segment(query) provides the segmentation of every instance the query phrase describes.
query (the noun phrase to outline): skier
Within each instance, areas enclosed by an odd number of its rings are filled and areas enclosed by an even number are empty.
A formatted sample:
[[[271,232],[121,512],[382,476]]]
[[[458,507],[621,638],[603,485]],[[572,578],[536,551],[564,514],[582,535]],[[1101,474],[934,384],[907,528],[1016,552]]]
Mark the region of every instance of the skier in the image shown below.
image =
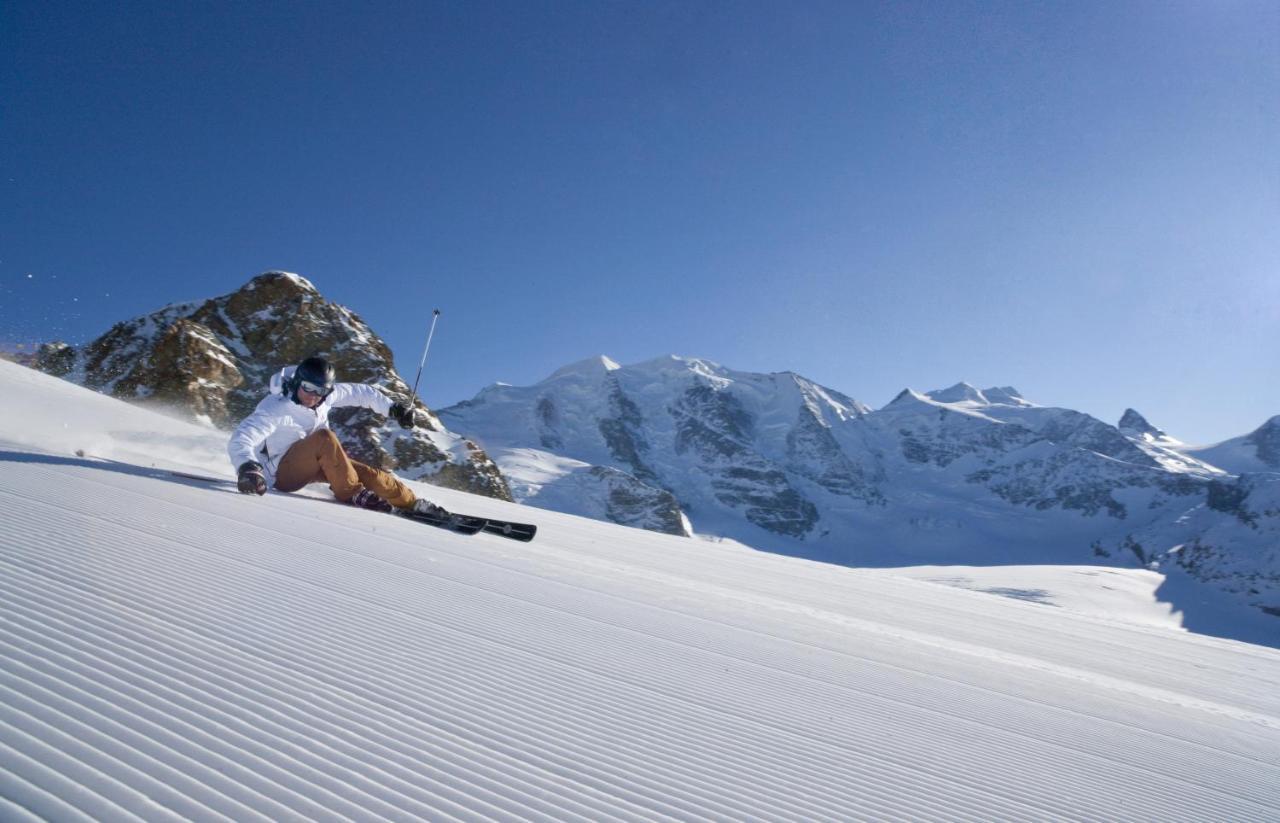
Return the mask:
[[[254,412],[242,421],[230,437],[228,452],[232,463],[236,468],[240,493],[264,495],[271,484],[279,491],[294,492],[313,482],[327,482],[337,499],[359,507],[388,512],[395,508],[438,517],[448,516],[448,512],[425,499],[420,499],[394,475],[350,459],[328,424],[329,409],[350,406],[364,407],[396,420],[402,428],[411,429],[415,423],[415,410],[401,402],[394,401],[372,386],[350,383],[335,383],[335,370],[324,357],[310,356],[295,367],[286,367],[271,378],[269,394],[260,401]]]

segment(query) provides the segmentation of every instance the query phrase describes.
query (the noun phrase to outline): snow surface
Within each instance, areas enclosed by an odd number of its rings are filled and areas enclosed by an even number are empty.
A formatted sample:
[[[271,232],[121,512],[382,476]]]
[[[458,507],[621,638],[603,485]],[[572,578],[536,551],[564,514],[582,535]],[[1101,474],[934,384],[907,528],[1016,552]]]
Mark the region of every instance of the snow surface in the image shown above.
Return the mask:
[[[1185,447],[1181,450],[1190,458],[1215,464],[1234,474],[1257,473],[1277,473],[1277,467],[1267,463],[1259,457],[1257,448],[1251,440],[1253,435],[1244,435],[1209,446],[1199,447]]]
[[[168,466],[228,476],[221,434],[145,411],[12,364],[0,363],[0,804],[0,819],[793,820],[1280,820],[1280,650],[1171,630],[1167,610],[1148,602],[1153,572],[1073,568],[1058,575],[1112,584],[1113,604],[1067,602],[1031,570],[933,568],[889,571],[842,568],[752,550],[739,544],[675,538],[415,484],[447,507],[538,522],[539,538],[528,546],[485,535],[466,538],[403,520],[320,501],[327,492],[253,498],[158,471]]]

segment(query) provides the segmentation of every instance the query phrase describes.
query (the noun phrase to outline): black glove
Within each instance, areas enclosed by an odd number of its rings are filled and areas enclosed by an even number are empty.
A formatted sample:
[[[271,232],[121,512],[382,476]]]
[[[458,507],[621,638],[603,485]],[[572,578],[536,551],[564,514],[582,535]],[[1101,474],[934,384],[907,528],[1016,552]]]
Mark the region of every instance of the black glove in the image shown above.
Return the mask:
[[[405,429],[412,429],[416,424],[416,417],[414,409],[400,402],[395,402],[389,409],[388,416],[398,422],[401,427]]]
[[[247,461],[238,468],[238,475],[237,486],[239,491],[244,494],[266,495],[267,487],[263,468],[259,463],[252,461]]]

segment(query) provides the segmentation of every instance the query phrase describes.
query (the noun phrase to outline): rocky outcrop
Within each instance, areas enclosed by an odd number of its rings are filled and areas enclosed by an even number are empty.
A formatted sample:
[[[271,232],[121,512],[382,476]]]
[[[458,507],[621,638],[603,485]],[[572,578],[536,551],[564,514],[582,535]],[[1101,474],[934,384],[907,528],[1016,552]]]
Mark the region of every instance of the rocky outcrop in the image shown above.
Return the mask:
[[[1118,424],[1118,429],[1122,434],[1132,437],[1149,437],[1155,439],[1168,438],[1165,433],[1148,422],[1142,415],[1132,408],[1127,408],[1123,414]]]
[[[605,515],[610,521],[620,524],[673,535],[690,536],[689,525],[676,499],[670,492],[638,482],[635,477],[613,468],[602,466],[593,466],[588,470],[593,479],[605,490]]]
[[[227,403],[244,384],[244,376],[235,362],[233,353],[207,326],[183,316],[152,317],[120,324],[90,344],[84,354],[84,385],[127,399],[144,399],[150,402],[185,409],[216,424],[226,425],[232,417]]]
[[[219,427],[230,428],[252,411],[265,392],[272,374],[313,354],[322,354],[334,364],[340,380],[374,384],[393,396],[407,398],[411,392],[394,368],[393,353],[359,316],[346,307],[326,300],[310,282],[295,274],[273,271],[260,275],[235,292],[209,300],[172,305],[142,317],[119,323],[80,350],[57,342],[42,347],[36,359],[39,368],[125,400],[180,409]],[[478,446],[448,431],[434,414],[419,402],[418,406],[426,423],[422,430],[407,433],[366,409],[340,409],[330,416],[335,430],[355,459],[395,471],[403,476],[509,500],[511,494],[498,468]]]
[[[643,417],[637,404],[627,396],[615,378],[611,374],[607,380],[608,413],[599,420],[600,433],[614,458],[627,467],[635,477],[647,483],[658,482],[657,474],[646,464],[644,454],[651,448],[643,433]]]
[[[1245,443],[1254,448],[1257,457],[1262,463],[1271,468],[1280,470],[1280,416],[1275,416],[1245,438]]]
[[[1195,578],[1280,618],[1280,474],[1262,473],[1207,481],[1203,489],[1203,504],[1186,507],[1176,518],[1158,519],[1110,543],[1100,543],[1099,548],[1106,554],[1132,552],[1139,563],[1157,568],[1176,566]]]
[[[669,409],[675,428],[674,450],[676,455],[693,459],[708,476],[710,487],[718,501],[728,507],[740,510],[748,521],[768,531],[792,537],[801,537],[812,529],[819,519],[816,506],[797,492],[784,472],[754,450],[755,420],[732,393],[707,385],[694,385],[686,390]]]
[[[62,342],[54,342],[40,345],[33,361],[25,364],[55,376],[65,377],[76,367],[77,353],[74,347]]]
[[[840,446],[820,409],[807,401],[801,405],[794,425],[786,435],[786,468],[789,472],[812,481],[831,493],[881,505],[886,502],[878,483],[885,478],[879,467],[865,464],[871,461],[857,459]]]

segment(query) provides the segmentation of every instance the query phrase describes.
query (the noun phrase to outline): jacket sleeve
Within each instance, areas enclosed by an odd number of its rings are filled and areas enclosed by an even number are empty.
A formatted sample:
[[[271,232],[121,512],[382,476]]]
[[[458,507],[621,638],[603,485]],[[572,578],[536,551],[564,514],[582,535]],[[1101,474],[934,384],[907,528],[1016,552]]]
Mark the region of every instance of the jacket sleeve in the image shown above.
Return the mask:
[[[278,425],[274,415],[269,410],[259,409],[241,422],[232,434],[228,444],[228,453],[234,470],[247,461],[265,462],[260,449]]]
[[[364,384],[354,383],[337,383],[328,401],[333,408],[353,406],[364,407],[385,416],[388,412],[393,402],[389,397],[376,387]]]

